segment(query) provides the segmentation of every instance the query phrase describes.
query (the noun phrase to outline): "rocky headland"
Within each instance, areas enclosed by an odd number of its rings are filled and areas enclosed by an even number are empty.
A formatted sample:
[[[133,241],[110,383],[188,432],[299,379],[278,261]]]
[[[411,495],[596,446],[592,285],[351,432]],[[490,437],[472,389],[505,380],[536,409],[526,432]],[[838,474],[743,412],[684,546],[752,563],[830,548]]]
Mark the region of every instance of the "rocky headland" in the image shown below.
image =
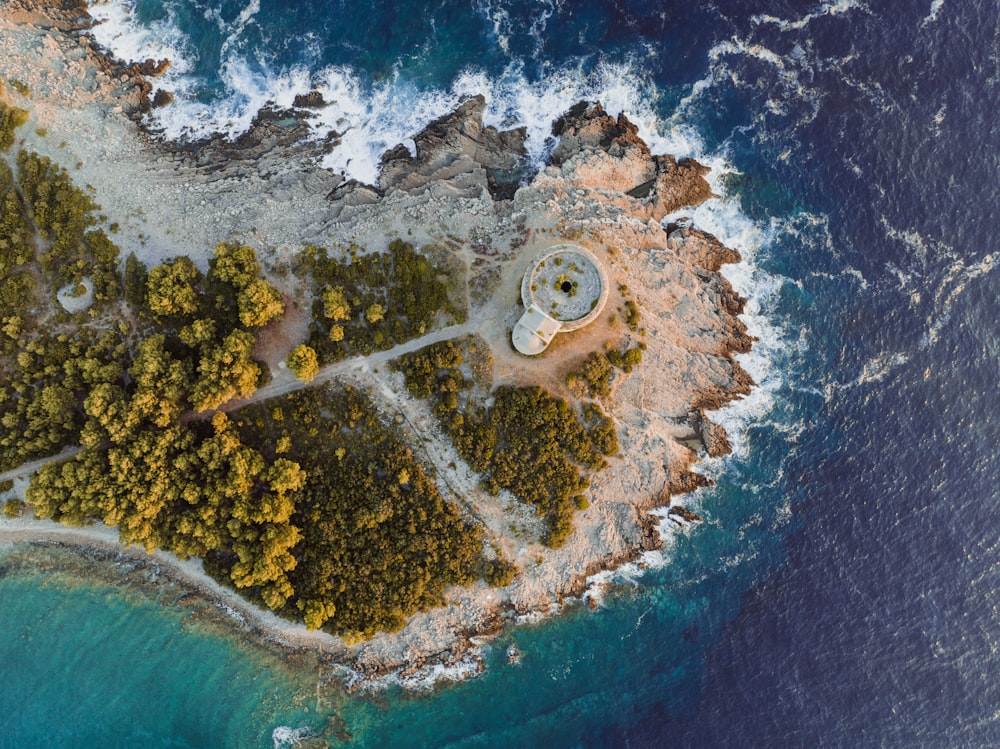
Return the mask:
[[[455,499],[485,528],[487,541],[520,569],[509,586],[494,589],[481,582],[447,592],[449,605],[413,615],[405,629],[354,645],[290,624],[240,600],[201,573],[197,563],[179,564],[160,552],[150,563],[169,566],[187,583],[243,612],[234,623],[286,648],[310,648],[351,669],[354,684],[392,673],[405,677],[432,663],[453,666],[460,676],[477,672],[475,648],[515,622],[552,614],[583,595],[593,574],[631,562],[663,545],[655,509],[678,526],[698,520],[675,499],[707,483],[692,467],[700,457],[727,454],[729,438],[708,414],[749,391],[754,383],[733,357],[753,345],[740,318],[744,302],[719,270],[740,254],[685,222],[663,224],[663,219],[713,198],[705,167],[693,160],[653,154],[625,115],[611,116],[597,102],[581,102],[553,122],[554,147],[544,165],[529,162],[523,130],[500,131],[483,123],[485,100],[473,96],[414,136],[415,152],[401,145],[384,154],[377,186],[354,182],[315,165],[319,156],[338,145],[335,134],[323,140],[308,139],[308,109],[323,103],[305,96],[291,112],[262,111],[250,131],[232,141],[220,136],[198,143],[167,143],[135,124],[153,102],[149,80],[163,65],[125,66],[108,59],[87,40],[85,8],[10,2],[0,13],[0,77],[24,83],[25,93],[7,89],[8,100],[32,112],[20,144],[75,167],[74,178],[89,185],[110,220],[121,224],[115,241],[150,264],[185,253],[203,267],[218,241],[251,244],[273,270],[288,264],[307,243],[383,250],[395,236],[432,249],[439,263],[456,271],[467,312],[465,322],[434,337],[477,335],[493,355],[492,384],[535,385],[575,403],[585,396],[571,382],[591,353],[642,346],[642,364],[614,376],[600,403],[615,424],[620,450],[604,470],[590,474],[589,507],[576,513],[574,533],[558,550],[542,545],[540,519],[508,493],[488,494],[443,432],[428,403],[413,398],[385,357],[349,361],[328,373],[329,380],[364,387],[386,414],[397,415],[445,496]],[[605,314],[586,328],[558,336],[543,355],[529,359],[514,352],[510,332],[522,311],[519,283],[530,259],[546,248],[565,241],[587,248],[604,263],[612,286]],[[301,386],[279,363],[305,337],[308,319],[292,314],[259,342],[274,376],[266,395],[278,395]],[[57,529],[40,521],[0,521],[0,539],[112,548],[114,533]],[[274,277],[285,298],[302,300],[311,291],[291,277]],[[118,548],[119,559],[143,558],[145,553]]]

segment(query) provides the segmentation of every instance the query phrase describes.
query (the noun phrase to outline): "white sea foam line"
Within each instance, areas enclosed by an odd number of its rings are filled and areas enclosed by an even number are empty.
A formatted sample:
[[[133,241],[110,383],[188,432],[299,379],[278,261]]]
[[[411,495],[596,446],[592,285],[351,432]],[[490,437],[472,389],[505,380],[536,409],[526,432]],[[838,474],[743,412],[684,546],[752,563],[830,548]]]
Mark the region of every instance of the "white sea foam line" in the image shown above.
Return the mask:
[[[855,0],[833,0],[835,1],[822,3],[816,10],[809,13],[798,20],[792,21],[765,14],[756,15],[751,18],[751,22],[757,24],[773,24],[784,30],[802,29],[813,21],[824,16],[844,14],[853,9],[869,10],[866,5]]]
[[[600,65],[586,75],[580,67],[555,70],[538,83],[529,83],[515,62],[497,79],[472,70],[459,75],[449,91],[424,92],[406,84],[399,75],[367,91],[355,72],[342,67],[328,67],[316,75],[301,67],[277,75],[253,73],[244,59],[234,57],[224,62],[222,77],[231,94],[221,105],[180,100],[160,111],[158,123],[168,138],[197,137],[222,129],[234,136],[248,128],[256,112],[267,103],[289,108],[296,94],[316,88],[330,104],[315,117],[314,127],[318,136],[337,129],[342,143],[323,161],[323,165],[365,182],[375,182],[382,152],[406,140],[432,120],[450,111],[464,95],[482,93],[487,101],[486,124],[504,128],[524,126],[528,135],[526,144],[532,159],[539,164],[550,145],[551,122],[581,99],[599,100],[612,116],[625,111],[653,152],[695,157],[712,167],[713,190],[722,193],[720,179],[730,168],[721,155],[705,156],[699,136],[675,118],[664,127],[648,104],[652,92],[631,65]],[[751,395],[714,414],[730,435],[736,457],[745,454],[744,430],[768,412],[783,379],[773,368],[773,354],[784,345],[783,334],[765,315],[782,281],[761,271],[754,261],[766,234],[741,213],[735,200],[712,200],[693,211],[694,223],[740,251],[745,259],[724,272],[737,291],[749,299],[744,318],[749,333],[759,339],[752,352],[737,358],[758,384]],[[163,56],[167,49],[153,47],[146,32],[133,25],[127,14],[105,13],[127,31],[98,40],[120,57],[132,60]],[[785,69],[781,58],[762,47],[724,43],[712,50],[716,60],[724,54],[750,53]],[[712,80],[712,76],[695,84],[692,94],[678,110],[684,110]],[[642,561],[647,568],[663,563],[663,555],[655,553]],[[621,568],[623,575],[633,574],[638,567],[629,564]],[[253,2],[243,11],[247,22],[252,16]],[[173,70],[182,72],[188,67],[176,60]],[[101,7],[122,8],[113,2]]]
[[[193,98],[194,82],[185,74],[192,69],[183,37],[167,18],[146,29],[134,22],[126,0],[113,0],[93,6],[91,13],[102,22],[95,29],[95,39],[117,57],[131,62],[168,57],[174,65],[154,86],[172,91],[175,102],[152,113],[150,123],[170,139],[201,138],[219,131],[233,138],[249,128],[256,113],[267,104],[291,108],[295,96],[316,88],[330,105],[312,115],[315,136],[324,137],[332,130],[340,134],[340,145],[322,161],[323,166],[365,182],[375,182],[382,152],[410,138],[432,120],[452,110],[463,96],[480,93],[487,97],[486,123],[501,128],[526,126],[528,134],[526,146],[533,161],[540,164],[551,145],[551,121],[581,99],[600,100],[610,114],[624,112],[639,125],[640,133],[655,151],[689,157],[697,150],[697,140],[689,129],[677,126],[663,132],[648,103],[653,93],[636,64],[605,64],[584,72],[582,63],[552,70],[537,83],[528,82],[518,61],[495,78],[470,69],[457,77],[448,91],[420,91],[397,74],[382,84],[367,87],[350,68],[331,66],[314,73],[303,67],[274,72],[258,59],[252,64],[244,57],[231,51],[232,42],[255,17],[258,0],[248,3],[225,43],[220,77],[228,94],[220,101],[202,102]]]
[[[937,20],[940,12],[944,5],[944,0],[932,0],[928,15],[923,20],[921,26],[925,27],[929,24]]]
[[[303,739],[311,738],[315,735],[310,727],[305,727],[293,728],[289,726],[278,726],[272,730],[272,738],[274,749],[293,749],[301,745]]]
[[[802,338],[791,340],[771,316],[781,287],[791,280],[766,272],[759,264],[760,257],[781,233],[799,231],[793,221],[773,219],[767,226],[758,225],[743,213],[738,200],[725,197],[725,178],[735,170],[723,153],[706,154],[700,140],[688,130],[680,129],[690,154],[711,169],[708,179],[713,192],[723,197],[707,201],[694,209],[683,209],[663,218],[664,224],[686,217],[696,228],[712,233],[725,245],[740,251],[742,259],[739,263],[723,266],[723,274],[747,302],[742,318],[749,334],[757,339],[750,352],[735,357],[756,383],[750,394],[709,415],[725,428],[733,449],[730,455],[720,458],[704,458],[696,467],[699,472],[712,477],[718,476],[736,461],[746,458],[750,446],[746,438],[749,426],[762,423],[776,405],[779,390],[785,385],[785,374],[777,364],[778,359],[794,348],[801,350],[805,344]],[[670,561],[677,537],[691,526],[680,526],[670,521],[669,507],[655,509],[649,513],[660,518],[657,529],[665,549],[645,553],[639,561],[589,576],[584,600],[601,603],[604,588],[611,583],[636,583],[647,570],[660,568]],[[643,134],[655,153],[670,153],[678,128],[676,124],[663,134]],[[705,489],[680,497],[679,505],[697,508]],[[805,221],[814,222],[816,217],[806,216]],[[647,128],[655,128],[655,120]]]
[[[469,680],[482,672],[482,648],[471,648],[459,660],[447,665],[438,663],[428,665],[404,675],[401,670],[397,670],[376,679],[368,680],[357,672],[345,681],[345,688],[355,689],[363,693],[373,693],[391,686],[399,686],[414,691],[430,691],[441,681],[454,682]]]
[[[146,28],[134,20],[135,3],[124,0],[107,0],[106,2],[92,3],[88,6],[88,11],[95,21],[90,33],[100,45],[111,52],[118,58],[127,62],[141,62],[150,58],[157,60],[166,58],[171,60],[174,69],[184,73],[189,67],[183,51],[184,47],[183,36],[169,18],[154,22]]]
[[[747,456],[750,446],[746,437],[749,427],[763,422],[776,406],[787,375],[777,363],[795,350],[799,356],[804,354],[804,338],[791,339],[771,315],[781,288],[789,279],[766,272],[759,264],[760,257],[780,234],[799,234],[797,220],[816,224],[817,218],[809,215],[791,220],[774,219],[766,226],[757,225],[743,213],[737,200],[725,197],[724,180],[734,170],[723,154],[706,155],[695,148],[695,158],[712,168],[709,179],[713,192],[724,196],[705,202],[693,210],[681,210],[664,218],[664,223],[688,217],[697,228],[712,233],[725,245],[738,250],[743,258],[740,263],[723,266],[723,274],[738,292],[747,299],[746,309],[741,318],[747,326],[748,333],[758,339],[750,352],[735,357],[757,384],[750,394],[709,415],[725,428],[734,450],[730,455],[720,458],[705,458],[696,465],[697,471],[714,478]],[[659,568],[670,562],[678,535],[693,526],[680,526],[670,521],[669,508],[656,508],[650,513],[660,519],[657,529],[665,548],[659,552],[648,552],[639,560],[614,570],[600,572],[588,578],[588,587],[584,594],[585,600],[600,603],[606,586],[612,583],[636,583],[647,570]],[[707,490],[703,489],[679,498],[679,504],[696,510]],[[802,429],[800,425],[786,430],[792,439]],[[791,507],[781,507],[778,514],[789,516]]]
[[[463,97],[481,93],[487,101],[484,123],[501,129],[522,126],[527,130],[526,146],[531,160],[539,166],[553,143],[550,138],[552,121],[582,99],[600,100],[609,113],[625,112],[636,121],[642,135],[654,142],[650,145],[685,156],[694,149],[688,131],[679,128],[669,144],[661,135],[658,143],[654,116],[645,102],[649,97],[640,84],[636,86],[630,65],[604,65],[586,74],[578,68],[555,70],[541,82],[529,83],[515,63],[495,78],[478,71],[466,71],[457,77],[448,91],[424,92],[407,85],[399,76],[369,92],[363,92],[363,86],[352,72],[339,68],[328,69],[321,74],[317,89],[334,105],[322,111],[315,127],[320,135],[332,129],[343,133],[341,145],[322,161],[324,166],[365,182],[373,182],[377,176],[379,160],[385,150],[403,142],[434,119],[451,111]]]

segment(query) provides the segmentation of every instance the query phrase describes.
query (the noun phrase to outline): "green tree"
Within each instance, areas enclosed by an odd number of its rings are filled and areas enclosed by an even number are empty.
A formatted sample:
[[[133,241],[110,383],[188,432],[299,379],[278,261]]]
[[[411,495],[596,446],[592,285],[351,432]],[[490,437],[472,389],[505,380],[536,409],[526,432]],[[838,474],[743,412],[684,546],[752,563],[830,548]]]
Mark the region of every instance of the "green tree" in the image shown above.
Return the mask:
[[[207,318],[193,320],[190,324],[183,326],[179,331],[178,336],[182,342],[191,347],[195,348],[215,340],[217,327],[216,322],[212,319]]]
[[[126,259],[124,274],[124,297],[134,310],[145,309],[148,270],[145,264],[137,258],[134,253],[129,253]]]
[[[250,247],[227,243],[221,243],[216,247],[214,258],[209,261],[210,268],[208,276],[210,281],[218,281],[229,284],[237,290],[246,288],[252,283],[258,280],[261,275],[261,268],[254,250]]]
[[[19,108],[9,106],[0,101],[0,151],[6,151],[13,145],[15,138],[15,130],[26,122],[28,118],[28,112]]]
[[[146,305],[153,314],[160,317],[183,316],[192,316],[198,311],[199,305],[198,283],[201,279],[201,274],[189,257],[181,256],[151,269],[148,274],[147,285]]]
[[[227,335],[218,345],[209,347],[200,360],[197,368],[198,374],[191,396],[192,405],[199,411],[217,408],[234,397],[248,398],[254,393],[261,374],[261,368],[251,359],[254,349],[254,339],[247,331],[237,330]]]
[[[284,312],[284,305],[280,294],[277,289],[263,279],[254,279],[237,294],[237,301],[240,323],[246,327],[260,327],[282,316]]]
[[[344,321],[350,319],[350,306],[347,301],[343,287],[339,286],[333,287],[327,286],[322,293],[322,298],[324,306],[324,313],[325,317],[333,321]]]
[[[286,365],[298,378],[304,382],[311,382],[315,377],[319,370],[318,358],[315,350],[309,346],[304,344],[300,344],[291,351],[286,359]]]

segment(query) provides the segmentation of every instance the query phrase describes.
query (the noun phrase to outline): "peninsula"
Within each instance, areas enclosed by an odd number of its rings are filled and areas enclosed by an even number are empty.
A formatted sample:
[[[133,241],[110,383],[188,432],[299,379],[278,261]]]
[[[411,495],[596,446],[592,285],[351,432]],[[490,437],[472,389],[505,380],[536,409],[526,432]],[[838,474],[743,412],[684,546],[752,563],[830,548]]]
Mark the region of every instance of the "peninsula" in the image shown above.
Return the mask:
[[[353,182],[316,164],[339,140],[308,138],[310,108],[323,106],[322,97],[303,97],[291,111],[262,110],[247,134],[192,143],[166,142],[142,127],[144,110],[171,102],[153,83],[167,62],[126,66],[108,58],[88,39],[86,12],[73,5],[10,2],[0,12],[0,482],[0,542],[73,544],[103,551],[104,564],[140,558],[240,613],[232,622],[286,648],[309,648],[350,669],[354,683],[437,664],[476,672],[475,647],[516,622],[549,614],[584,594],[590,577],[662,546],[652,509],[680,524],[695,518],[674,499],[707,483],[692,464],[730,450],[725,431],[705,415],[749,391],[753,383],[732,356],[753,345],[739,316],[745,304],[719,271],[740,255],[687,223],[662,221],[714,197],[700,163],[651,153],[625,115],[609,116],[597,102],[580,102],[552,124],[552,151],[543,165],[528,159],[524,132],[484,126],[485,99],[474,96],[383,157],[377,186]]]

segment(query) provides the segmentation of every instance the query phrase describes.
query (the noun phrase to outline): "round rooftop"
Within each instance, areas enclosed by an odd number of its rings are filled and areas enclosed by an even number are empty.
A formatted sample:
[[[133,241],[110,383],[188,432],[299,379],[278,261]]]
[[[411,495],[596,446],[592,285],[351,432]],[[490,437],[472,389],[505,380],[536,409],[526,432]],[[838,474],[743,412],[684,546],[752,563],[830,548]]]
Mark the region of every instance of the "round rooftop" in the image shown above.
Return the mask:
[[[525,308],[535,307],[539,311],[560,323],[560,331],[574,330],[587,324],[600,314],[608,297],[608,283],[603,267],[592,253],[576,245],[562,244],[550,248],[536,258],[522,279],[521,294]]]
[[[604,268],[592,253],[576,245],[562,244],[550,248],[535,258],[522,279],[521,294],[525,311],[515,326],[512,335],[515,348],[525,355],[537,355],[545,349],[557,333],[576,330],[590,323],[601,313],[607,300],[609,289]]]

